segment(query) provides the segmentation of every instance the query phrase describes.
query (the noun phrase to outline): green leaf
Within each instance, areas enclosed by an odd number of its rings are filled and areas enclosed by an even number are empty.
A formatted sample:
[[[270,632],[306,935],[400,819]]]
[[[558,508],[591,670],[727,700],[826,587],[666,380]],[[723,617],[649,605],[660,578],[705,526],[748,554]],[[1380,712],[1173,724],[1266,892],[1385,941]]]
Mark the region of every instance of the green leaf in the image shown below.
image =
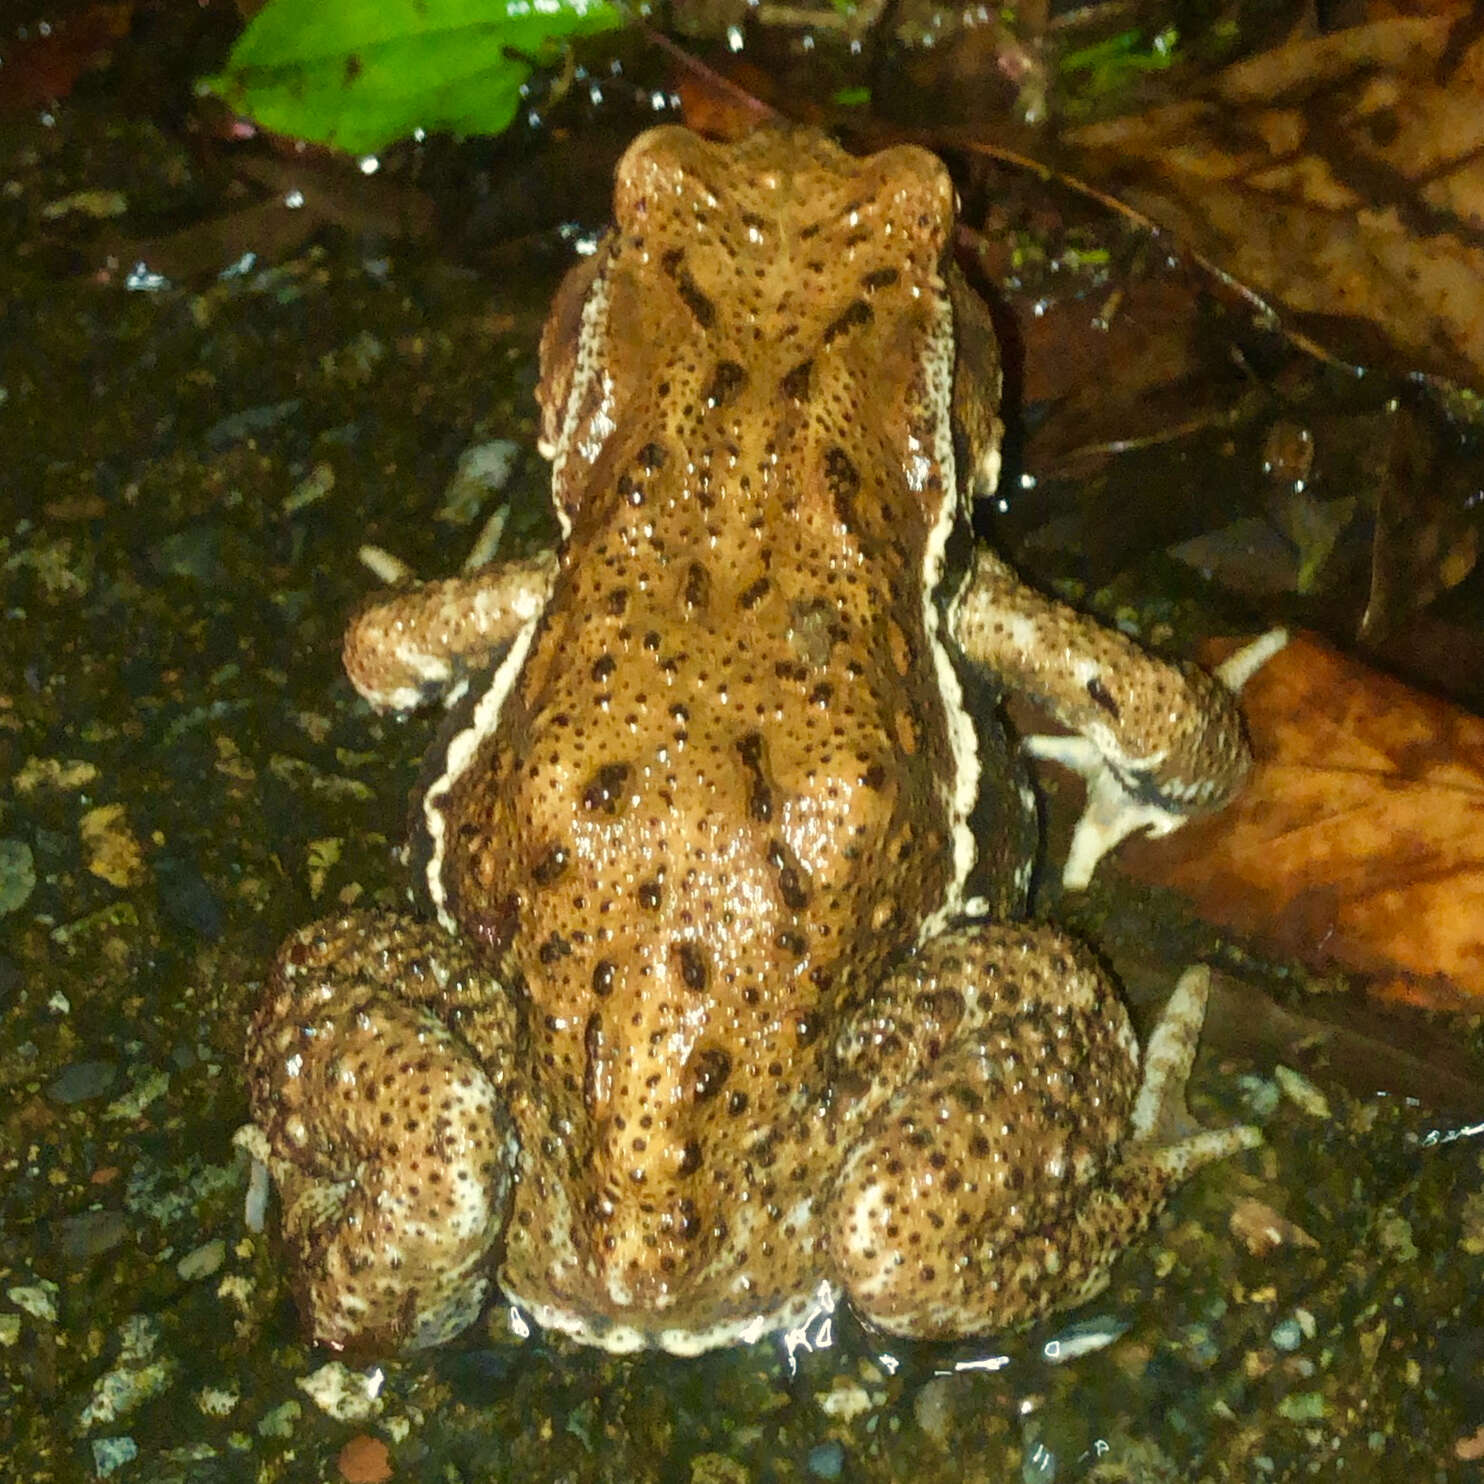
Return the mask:
[[[610,0],[315,0],[270,0],[239,39],[223,73],[204,80],[204,86],[267,129],[361,153],[373,151],[418,129],[497,134],[509,124],[519,106],[519,91],[531,69],[529,58],[548,54],[554,41],[618,28],[625,17]]]
[[[1100,91],[1112,91],[1124,85],[1136,74],[1164,70],[1173,65],[1179,38],[1176,29],[1169,26],[1146,43],[1143,33],[1136,30],[1123,32],[1075,52],[1067,53],[1060,58],[1059,66],[1064,73],[1085,72]]]

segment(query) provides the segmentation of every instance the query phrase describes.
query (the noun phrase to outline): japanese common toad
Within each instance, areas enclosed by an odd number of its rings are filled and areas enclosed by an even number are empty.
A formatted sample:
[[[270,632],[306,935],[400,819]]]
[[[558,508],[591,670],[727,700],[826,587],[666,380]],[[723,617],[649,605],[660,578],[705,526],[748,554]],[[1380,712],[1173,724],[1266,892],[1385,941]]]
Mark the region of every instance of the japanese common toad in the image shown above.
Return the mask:
[[[394,594],[361,614],[346,640],[351,677],[377,705],[406,708],[449,686],[467,690],[419,809],[428,918],[360,912],[310,926],[286,944],[249,1038],[254,1137],[284,1200],[283,1228],[311,1332],[331,1346],[428,1346],[472,1321],[493,1279],[540,1322],[615,1351],[649,1344],[685,1353],[778,1330],[839,1293],[887,1332],[929,1337],[986,1331],[1086,1297],[1189,1169],[1254,1142],[1247,1127],[1180,1138],[1169,1133],[1202,1015],[1199,980],[1184,980],[1143,1064],[1118,993],[1086,954],[1055,928],[1020,923],[1036,821],[1023,769],[994,716],[995,691],[1029,690],[1076,734],[1032,744],[1089,775],[1089,799],[1067,870],[1076,883],[1120,836],[1224,803],[1249,766],[1232,692],[1220,679],[1172,666],[1030,589],[967,532],[968,503],[997,477],[999,360],[987,313],[951,264],[954,192],[942,164],[914,147],[853,159],[816,133],[761,133],[730,147],[665,127],[635,141],[618,168],[614,232],[563,284],[543,339],[540,408],[562,538],[557,552]]]

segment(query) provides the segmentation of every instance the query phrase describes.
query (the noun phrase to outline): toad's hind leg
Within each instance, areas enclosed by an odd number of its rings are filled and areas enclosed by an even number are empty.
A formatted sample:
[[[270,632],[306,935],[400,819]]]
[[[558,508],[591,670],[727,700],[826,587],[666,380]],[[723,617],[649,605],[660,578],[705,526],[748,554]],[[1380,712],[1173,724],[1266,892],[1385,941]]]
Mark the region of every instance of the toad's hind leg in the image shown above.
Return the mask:
[[[836,1278],[862,1316],[892,1334],[941,1338],[985,1332],[1080,1302],[1102,1288],[1115,1257],[1146,1227],[1175,1187],[1199,1166],[1258,1142],[1250,1127],[1180,1135],[1183,1090],[1205,1006],[1202,979],[1184,979],[1152,1040],[1142,1070],[1132,1029],[1112,983],[1071,941],[1049,927],[988,925],[959,930],[929,943],[890,978],[847,1028],[839,1043],[842,1085],[860,1089],[840,1127],[847,1149],[830,1205],[829,1238]]]
[[[404,916],[361,913],[306,927],[286,942],[249,1033],[247,1067],[254,1127],[244,1142],[266,1162],[282,1203],[282,1229],[306,1326],[315,1340],[336,1349],[416,1349],[444,1341],[476,1318],[490,1282],[491,1255],[507,1214],[515,1145],[503,1099],[514,1016],[506,995],[438,927]]]
[[[1026,750],[1076,771],[1087,780],[1087,801],[1075,830],[1062,876],[1065,887],[1086,886],[1101,857],[1132,833],[1168,834],[1194,815],[1223,807],[1238,791],[1252,763],[1235,698],[1245,680],[1287,641],[1283,630],[1273,630],[1231,657],[1214,674],[1152,656],[1120,633],[1034,591],[990,551],[980,549],[954,616],[954,633],[967,659],[991,669],[1004,685],[1045,706],[1077,735],[1028,737]]]

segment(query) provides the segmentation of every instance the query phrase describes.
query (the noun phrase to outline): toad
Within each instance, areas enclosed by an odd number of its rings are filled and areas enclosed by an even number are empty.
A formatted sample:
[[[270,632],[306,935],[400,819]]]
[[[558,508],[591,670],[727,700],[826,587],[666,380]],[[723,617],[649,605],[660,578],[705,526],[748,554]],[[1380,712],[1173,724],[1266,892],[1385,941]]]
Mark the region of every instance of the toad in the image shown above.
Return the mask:
[[[1009,689],[1032,695],[1070,731],[1027,746],[1084,773],[1089,795],[1066,865],[1073,886],[1129,831],[1162,831],[1228,800],[1250,765],[1233,693],[1256,651],[1219,676],[1168,663],[1030,588],[968,533],[969,506],[998,476],[1000,367],[988,313],[951,262],[955,192],[940,161],[911,146],[853,159],[817,133],[764,132],[727,146],[666,126],[639,137],[618,166],[613,232],[562,284],[542,339],[539,403],[561,541],[554,552],[391,593],[352,621],[344,657],[353,682],[374,705],[404,710],[451,691],[458,700],[414,815],[422,914],[356,911],[306,927],[284,945],[248,1037],[251,1139],[280,1192],[283,1237],[309,1332],[326,1345],[364,1350],[432,1346],[472,1322],[495,1283],[540,1323],[606,1349],[693,1353],[787,1328],[840,1297],[890,1335],[952,1337],[1006,1326],[1084,1299],[1192,1169],[1255,1143],[1252,1129],[1182,1130],[1183,1090],[1204,1008],[1201,975],[1186,976],[1142,1056],[1116,989],[1086,951],[1056,928],[1022,921],[1037,832],[1034,796],[994,704]]]

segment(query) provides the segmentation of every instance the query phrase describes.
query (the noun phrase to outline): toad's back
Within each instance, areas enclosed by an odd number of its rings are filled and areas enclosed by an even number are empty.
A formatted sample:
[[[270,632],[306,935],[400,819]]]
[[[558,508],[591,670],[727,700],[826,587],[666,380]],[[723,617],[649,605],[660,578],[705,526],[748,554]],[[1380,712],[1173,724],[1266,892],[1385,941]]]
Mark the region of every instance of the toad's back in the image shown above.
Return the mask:
[[[809,1205],[823,1169],[814,1120],[838,1002],[961,900],[975,759],[932,598],[956,508],[951,446],[952,314],[940,270],[952,193],[938,162],[906,148],[857,162],[815,136],[763,135],[723,155],[682,131],[657,131],[620,173],[616,232],[564,288],[543,346],[543,403],[559,509],[570,527],[553,593],[497,707],[482,706],[480,743],[438,805],[461,824],[446,841],[442,878],[455,918],[493,947],[510,981],[524,989],[532,1048],[521,1145],[526,1155],[507,1254],[506,1285],[536,1306],[700,1326],[801,1293],[810,1259]]]

